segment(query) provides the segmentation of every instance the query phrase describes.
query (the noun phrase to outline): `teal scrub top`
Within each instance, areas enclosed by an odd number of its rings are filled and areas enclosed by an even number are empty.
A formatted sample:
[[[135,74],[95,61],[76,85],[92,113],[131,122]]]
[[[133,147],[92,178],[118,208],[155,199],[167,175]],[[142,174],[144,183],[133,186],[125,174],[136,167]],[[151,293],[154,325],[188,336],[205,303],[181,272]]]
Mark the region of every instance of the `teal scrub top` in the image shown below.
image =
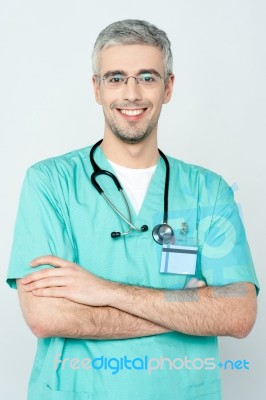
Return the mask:
[[[133,232],[129,235],[115,240],[109,235],[113,231],[125,231],[129,228],[114,212],[90,182],[92,167],[89,160],[90,146],[67,154],[40,162],[29,168],[22,188],[7,281],[12,288],[16,288],[16,279],[33,272],[28,263],[35,257],[51,254],[77,263],[100,277],[122,283],[161,289],[183,289],[191,276],[161,273],[160,266],[162,247],[154,241],[151,234],[152,228],[163,221],[163,202],[165,179],[165,163],[159,159],[142,206],[137,216],[131,206],[133,223],[139,227],[146,223],[150,229],[144,233]],[[117,340],[93,340],[69,339],[56,337],[39,340],[29,385],[28,400],[85,400],[150,399],[185,400],[200,399],[216,400],[221,399],[221,387],[218,363],[217,338],[186,335],[176,331],[152,336]],[[196,277],[205,281],[208,286],[219,286],[237,282],[251,282],[258,286],[244,230],[232,190],[219,175],[202,168],[168,157],[170,165],[169,208],[169,222],[178,238],[182,221],[188,224],[187,241],[198,243]],[[100,177],[98,181],[120,211],[126,213],[122,197],[109,177]],[[99,147],[95,153],[96,162],[104,169],[114,172]],[[61,360],[74,358],[84,362],[83,367],[73,368],[69,364],[55,363],[57,358]],[[84,360],[90,358],[90,368]]]

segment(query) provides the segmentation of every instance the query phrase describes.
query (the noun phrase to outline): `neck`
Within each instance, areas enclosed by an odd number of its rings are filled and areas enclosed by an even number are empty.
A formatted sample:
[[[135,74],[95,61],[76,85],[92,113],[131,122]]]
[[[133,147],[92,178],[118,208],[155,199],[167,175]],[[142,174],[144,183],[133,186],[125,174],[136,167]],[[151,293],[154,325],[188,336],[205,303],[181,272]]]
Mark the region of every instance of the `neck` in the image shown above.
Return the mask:
[[[117,164],[130,168],[147,168],[152,166],[156,164],[158,160],[159,156],[156,137],[151,135],[142,142],[135,144],[130,144],[122,142],[121,140],[112,134],[105,134],[101,147],[107,159]]]

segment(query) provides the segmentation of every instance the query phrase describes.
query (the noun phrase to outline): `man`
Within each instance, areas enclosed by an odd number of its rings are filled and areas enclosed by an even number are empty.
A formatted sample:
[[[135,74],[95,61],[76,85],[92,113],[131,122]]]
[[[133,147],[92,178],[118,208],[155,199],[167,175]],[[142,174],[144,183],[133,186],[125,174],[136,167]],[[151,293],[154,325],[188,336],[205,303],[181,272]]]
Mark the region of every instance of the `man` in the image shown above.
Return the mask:
[[[38,338],[38,347],[30,381],[28,399],[152,399],[203,399],[214,400],[222,398],[218,369],[217,336],[221,334],[243,339],[250,331],[256,318],[256,290],[257,282],[243,228],[231,190],[219,176],[207,170],[167,157],[166,161],[158,151],[157,140],[158,121],[162,106],[170,101],[174,82],[170,43],[165,33],[146,21],[126,20],[113,23],[101,32],[94,46],[93,59],[93,82],[96,100],[103,108],[105,124],[103,141],[92,152],[90,147],[38,163],[29,169],[22,190],[8,277],[9,286],[17,287],[23,314],[31,330]],[[128,211],[124,199],[109,175],[100,175],[101,170],[115,173],[126,192],[126,199],[129,203],[131,228],[122,216]],[[166,235],[152,228],[163,223]],[[169,188],[167,189],[167,159],[170,164]],[[102,189],[91,183],[92,173]],[[108,198],[122,215],[108,205]]]

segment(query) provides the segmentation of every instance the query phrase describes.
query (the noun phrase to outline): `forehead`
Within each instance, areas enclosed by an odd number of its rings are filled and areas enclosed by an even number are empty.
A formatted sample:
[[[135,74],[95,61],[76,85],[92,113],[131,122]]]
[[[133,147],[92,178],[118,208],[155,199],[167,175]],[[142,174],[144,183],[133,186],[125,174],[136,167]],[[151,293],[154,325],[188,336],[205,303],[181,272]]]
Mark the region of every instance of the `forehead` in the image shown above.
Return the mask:
[[[141,45],[114,45],[102,50],[101,50],[99,59],[100,63],[100,73],[102,74],[108,71],[112,71],[121,70],[125,71],[129,73],[136,73],[141,70],[145,69],[147,70],[154,69],[163,74],[164,70],[163,58],[163,54],[161,50],[153,46]]]

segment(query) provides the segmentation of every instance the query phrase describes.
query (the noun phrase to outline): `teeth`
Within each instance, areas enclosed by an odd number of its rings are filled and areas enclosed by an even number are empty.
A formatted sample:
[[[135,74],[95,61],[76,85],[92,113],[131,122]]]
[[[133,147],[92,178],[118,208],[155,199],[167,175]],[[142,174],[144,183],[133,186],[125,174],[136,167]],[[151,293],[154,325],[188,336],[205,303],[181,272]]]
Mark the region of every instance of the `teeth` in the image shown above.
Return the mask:
[[[128,110],[130,109],[124,109],[120,110],[122,114],[130,116],[134,116],[142,114],[144,111],[144,109]]]

